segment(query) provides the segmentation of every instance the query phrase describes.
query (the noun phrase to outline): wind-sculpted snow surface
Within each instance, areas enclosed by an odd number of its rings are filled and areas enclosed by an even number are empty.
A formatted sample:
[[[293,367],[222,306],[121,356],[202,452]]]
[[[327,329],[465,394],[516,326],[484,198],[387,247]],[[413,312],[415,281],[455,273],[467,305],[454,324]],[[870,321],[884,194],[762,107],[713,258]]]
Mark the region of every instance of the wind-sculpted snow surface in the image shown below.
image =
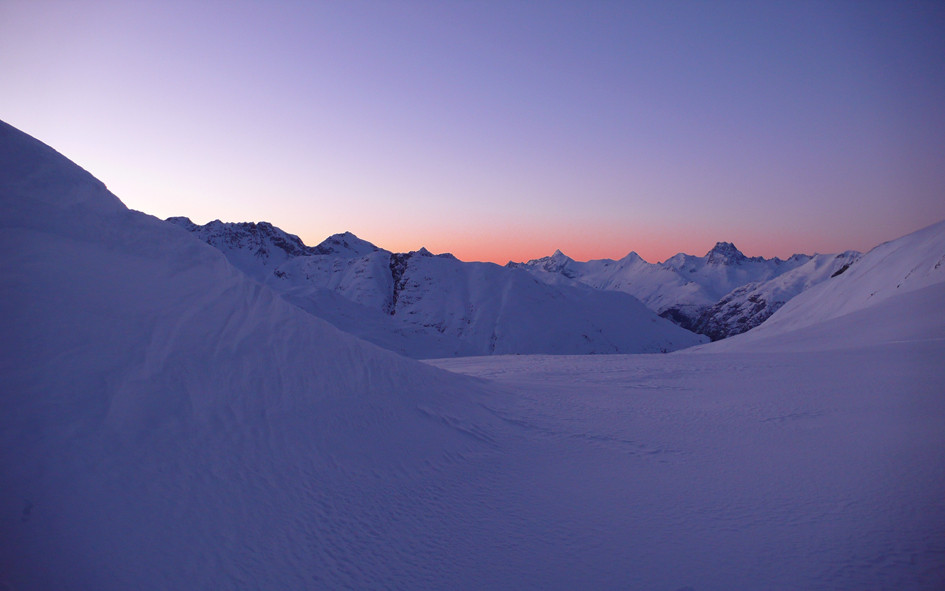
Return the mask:
[[[505,268],[489,263],[465,263],[448,254],[434,255],[425,249],[408,253],[390,253],[348,233],[331,237],[317,247],[301,247],[281,248],[272,244],[270,224],[212,224],[196,226],[184,218],[169,219],[220,249],[238,267],[283,295],[288,301],[356,336],[408,356],[420,358],[511,353],[589,354],[667,352],[705,342],[702,338],[657,316],[633,297],[623,293],[597,291],[582,285],[548,285],[522,270]],[[257,230],[247,238],[247,230]]]
[[[520,540],[509,549],[526,559],[507,588],[561,588],[726,591],[734,589],[797,590],[817,589],[858,591],[866,589],[929,590],[945,588],[945,419],[945,340],[888,344],[830,352],[693,354],[579,357],[490,357],[435,361],[438,366],[489,379],[516,392],[490,408],[515,437],[513,458],[521,481],[535,484],[521,519],[535,527],[535,538]],[[857,333],[857,323],[833,327]],[[941,313],[943,299],[932,307]]]
[[[735,589],[941,589],[945,584],[945,397],[945,325],[921,339],[889,340],[860,317],[910,297],[910,307],[878,316],[887,324],[917,325],[914,316],[942,318],[943,299],[927,296],[942,285],[910,274],[908,292],[810,326],[846,334],[857,346],[819,352],[602,356],[499,356],[415,362],[354,339],[299,309],[231,265],[220,252],[174,226],[126,209],[97,180],[38,142],[0,123],[0,316],[4,346],[0,352],[0,588],[22,590],[227,589],[633,589],[717,591]],[[806,347],[813,350],[825,335],[811,333]],[[893,248],[887,260],[912,258]]]
[[[452,546],[454,537],[487,546],[474,520],[487,510],[475,498],[458,506],[468,514],[450,520],[456,488],[477,470],[470,458],[492,453],[488,427],[497,421],[480,406],[487,392],[473,381],[423,366],[357,340],[290,305],[231,266],[219,252],[169,224],[127,209],[96,180],[44,145],[0,123],[0,237],[5,255],[0,263],[0,301],[4,344],[0,366],[4,386],[0,419],[0,585],[10,589],[375,588],[382,585],[454,587],[477,567]],[[440,570],[449,561],[458,565],[451,574]]]

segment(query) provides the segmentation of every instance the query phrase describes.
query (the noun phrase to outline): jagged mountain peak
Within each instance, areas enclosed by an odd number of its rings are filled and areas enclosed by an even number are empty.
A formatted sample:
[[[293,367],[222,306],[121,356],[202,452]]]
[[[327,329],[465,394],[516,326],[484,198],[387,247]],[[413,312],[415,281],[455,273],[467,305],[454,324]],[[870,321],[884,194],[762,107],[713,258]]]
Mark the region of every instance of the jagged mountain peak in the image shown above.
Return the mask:
[[[556,249],[552,255],[542,257],[535,259],[531,259],[524,263],[511,263],[506,266],[522,266],[529,267],[540,266],[549,270],[547,265],[552,265],[561,264],[569,262],[573,262],[573,259],[563,253],[560,249]]]
[[[174,224],[180,226],[189,231],[193,231],[201,226],[196,224],[189,218],[185,216],[174,216],[166,219],[166,221]]]
[[[414,251],[410,251],[406,253],[394,253],[392,256],[406,260],[413,257],[434,258],[442,258],[456,260],[460,260],[450,253],[446,253],[434,254],[425,247],[421,247],[420,249]]]
[[[539,266],[546,271],[555,273],[559,273],[569,278],[573,278],[574,274],[567,268],[575,261],[563,253],[560,249],[556,249],[552,256],[531,261],[527,264],[532,265]]]
[[[363,256],[380,250],[378,247],[371,243],[358,237],[350,231],[346,231],[328,237],[313,249],[319,254],[337,254],[351,256]]]
[[[177,225],[197,235],[203,240],[215,246],[227,245],[233,248],[241,248],[250,247],[254,249],[256,256],[268,258],[276,251],[281,251],[288,257],[316,254],[314,249],[305,245],[298,236],[286,232],[268,222],[223,222],[218,219],[201,226],[182,216],[166,218],[167,222]]]
[[[715,246],[706,254],[706,262],[710,264],[737,264],[749,259],[742,252],[738,250],[732,242],[717,242]]]

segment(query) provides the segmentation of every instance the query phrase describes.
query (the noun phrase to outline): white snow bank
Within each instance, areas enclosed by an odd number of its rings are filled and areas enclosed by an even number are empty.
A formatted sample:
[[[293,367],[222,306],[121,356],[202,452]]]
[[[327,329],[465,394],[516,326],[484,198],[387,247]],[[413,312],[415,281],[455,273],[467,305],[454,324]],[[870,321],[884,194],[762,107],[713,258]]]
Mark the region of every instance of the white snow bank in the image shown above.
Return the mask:
[[[450,581],[435,569],[453,554],[442,541],[463,533],[464,523],[442,519],[449,506],[440,487],[464,474],[460,457],[490,449],[489,438],[481,431],[495,420],[480,408],[484,390],[476,382],[410,361],[362,342],[301,311],[233,268],[219,252],[172,225],[126,209],[97,181],[47,147],[4,124],[0,126],[0,314],[2,324],[0,444],[0,585],[15,589],[242,588],[376,587],[380,583]]]

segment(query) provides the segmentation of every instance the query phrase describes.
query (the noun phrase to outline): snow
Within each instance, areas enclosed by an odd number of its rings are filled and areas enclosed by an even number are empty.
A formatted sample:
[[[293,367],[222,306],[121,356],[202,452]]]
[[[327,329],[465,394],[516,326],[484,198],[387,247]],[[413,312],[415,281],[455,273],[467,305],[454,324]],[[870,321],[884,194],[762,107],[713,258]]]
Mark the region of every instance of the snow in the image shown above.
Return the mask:
[[[748,350],[762,342],[774,343],[763,346],[784,346],[790,339],[785,336],[797,331],[822,331],[823,327],[847,316],[860,318],[870,331],[871,341],[884,333],[899,333],[901,338],[932,333],[945,322],[945,313],[938,297],[945,282],[945,220],[893,241],[879,245],[855,261],[846,271],[805,291],[787,303],[764,323],[750,331],[721,343],[711,350]],[[833,330],[813,341],[821,347],[834,342],[854,345],[856,332]]]
[[[421,358],[467,355],[548,353],[557,354],[644,353],[667,352],[695,345],[706,340],[658,316],[629,294],[593,290],[583,285],[548,285],[522,270],[487,263],[466,263],[450,255],[434,255],[424,248],[410,253],[391,253],[348,233],[333,236],[316,247],[305,247],[297,238],[267,224],[211,224],[197,227],[184,218],[171,218],[171,222],[180,225],[223,252],[235,266],[283,295],[288,302],[365,340],[407,356]],[[272,235],[289,237],[274,241]]]
[[[744,332],[761,324],[789,300],[811,287],[841,274],[860,257],[857,251],[848,251],[837,255],[815,255],[803,264],[766,281],[750,283],[736,288],[702,313],[692,328],[696,332],[707,335],[716,340]]]
[[[126,209],[99,182],[36,141],[0,123],[0,291],[2,408],[0,414],[0,587],[18,590],[224,588],[299,589],[752,589],[940,589],[945,587],[945,371],[940,226],[871,251],[842,275],[807,290],[780,310],[781,327],[667,355],[494,356],[415,362],[351,337],[299,308],[234,266],[224,255],[181,228]]]
[[[530,503],[524,518],[541,529],[542,549],[527,557],[543,566],[514,581],[536,588],[681,589],[939,589],[945,582],[945,448],[942,341],[899,343],[825,353],[733,353],[578,357],[497,357],[436,361],[438,366],[489,379],[516,392],[489,407],[507,423],[519,479],[528,484]]]
[[[477,429],[493,420],[480,406],[484,387],[370,346],[295,308],[229,264],[221,253],[172,225],[126,209],[96,181],[52,151],[5,125],[0,127],[3,161],[0,171],[0,237],[5,255],[0,262],[0,311],[5,345],[0,362],[4,393],[0,425],[0,583],[15,589],[86,589],[247,587],[300,588],[319,580],[327,587],[358,586],[433,576],[403,566],[415,557],[430,556],[419,568],[433,568],[439,540],[454,531],[436,522],[439,485],[461,476],[461,458],[489,447]],[[371,559],[371,547],[386,541],[392,544]]]
[[[528,270],[543,281],[555,284],[576,282],[601,290],[613,290],[631,294],[662,316],[671,318],[689,329],[701,313],[735,289],[750,283],[770,280],[807,262],[811,257],[804,255],[794,255],[786,261],[745,256],[732,243],[720,242],[703,257],[680,253],[661,263],[648,263],[633,252],[618,261],[607,259],[578,262],[557,251],[552,256],[523,263],[510,263],[509,266]]]

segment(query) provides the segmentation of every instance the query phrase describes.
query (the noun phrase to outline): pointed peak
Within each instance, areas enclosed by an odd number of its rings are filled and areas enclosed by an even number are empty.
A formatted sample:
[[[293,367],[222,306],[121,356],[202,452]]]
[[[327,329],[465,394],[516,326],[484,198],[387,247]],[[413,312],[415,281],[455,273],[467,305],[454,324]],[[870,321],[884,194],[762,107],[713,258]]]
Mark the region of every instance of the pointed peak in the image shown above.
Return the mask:
[[[556,249],[554,253],[549,258],[549,260],[558,261],[572,261],[571,257],[563,253],[560,249]]]
[[[641,256],[634,251],[632,251],[629,253],[621,259],[620,258],[621,262],[634,262],[639,260],[643,260]]]
[[[567,277],[573,277],[573,272],[569,269],[574,261],[558,249],[551,256],[531,261],[527,264],[531,266],[535,266],[549,272],[560,273]]]
[[[456,257],[449,253],[438,254],[434,254],[425,247],[421,247],[420,249],[414,251],[395,253],[390,254],[392,258],[401,264],[405,264],[409,260],[415,257],[430,258],[444,258],[458,260]]]
[[[730,242],[717,242],[715,246],[706,254],[706,260],[708,263],[721,264],[736,264],[748,258]]]
[[[722,253],[737,252],[741,253],[734,244],[730,242],[721,241],[716,243],[714,247],[708,253],[717,252]]]

